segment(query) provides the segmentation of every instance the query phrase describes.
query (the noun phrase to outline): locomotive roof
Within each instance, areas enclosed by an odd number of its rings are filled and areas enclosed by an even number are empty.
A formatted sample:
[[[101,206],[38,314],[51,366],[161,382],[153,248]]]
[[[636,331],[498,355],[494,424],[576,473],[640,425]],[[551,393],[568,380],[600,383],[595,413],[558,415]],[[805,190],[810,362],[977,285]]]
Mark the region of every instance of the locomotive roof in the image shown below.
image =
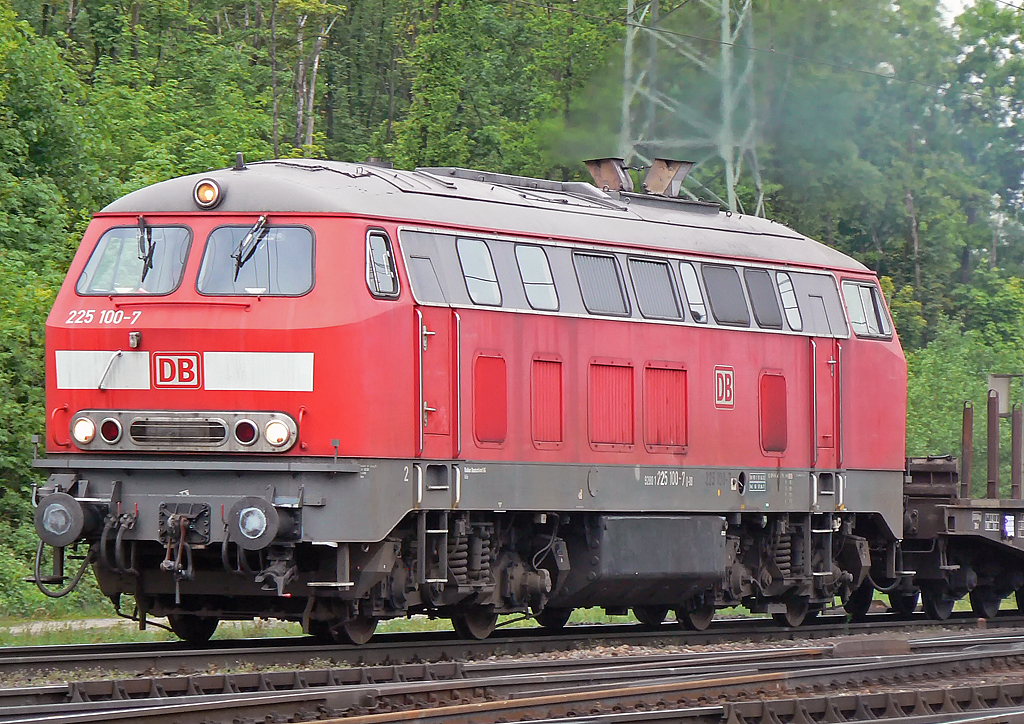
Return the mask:
[[[306,159],[289,159],[250,163],[240,170],[229,168],[172,179],[133,192],[104,207],[103,212],[140,214],[164,212],[197,213],[192,194],[196,182],[210,177],[220,184],[224,198],[215,211],[245,213],[333,213],[356,214],[423,224],[442,224],[566,238],[578,238],[622,244],[636,243],[675,252],[686,252],[862,271],[868,268],[842,253],[772,221],[753,216],[720,212],[712,205],[650,195],[602,191],[589,183],[547,181],[458,169],[391,170],[370,165]]]

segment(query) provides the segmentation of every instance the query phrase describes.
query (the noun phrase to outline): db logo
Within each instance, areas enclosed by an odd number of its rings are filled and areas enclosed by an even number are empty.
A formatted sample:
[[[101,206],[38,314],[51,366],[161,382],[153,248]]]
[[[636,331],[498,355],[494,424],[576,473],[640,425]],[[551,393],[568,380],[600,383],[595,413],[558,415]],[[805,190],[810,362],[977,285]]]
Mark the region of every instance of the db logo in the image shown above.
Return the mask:
[[[734,370],[730,367],[719,366],[714,368],[715,388],[715,407],[721,409],[730,409],[734,407],[735,398],[734,397],[735,390],[734,385]]]
[[[199,353],[186,352],[184,353],[156,353],[153,358],[155,387],[168,388],[193,388],[197,389],[201,387],[201,365]]]

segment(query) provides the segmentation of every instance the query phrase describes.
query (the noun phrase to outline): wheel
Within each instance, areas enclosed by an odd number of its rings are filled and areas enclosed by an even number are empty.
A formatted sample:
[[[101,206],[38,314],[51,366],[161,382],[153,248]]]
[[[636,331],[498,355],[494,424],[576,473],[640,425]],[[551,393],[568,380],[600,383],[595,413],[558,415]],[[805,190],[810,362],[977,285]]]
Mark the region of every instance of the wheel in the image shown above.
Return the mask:
[[[634,615],[641,624],[645,626],[654,627],[659,626],[666,618],[669,608],[666,606],[637,606],[632,609]]]
[[[792,596],[785,601],[786,607],[786,612],[772,614],[774,620],[779,624],[791,627],[798,627],[809,617],[817,616],[817,611],[811,613],[808,598],[801,596]]]
[[[198,646],[208,642],[217,628],[220,620],[214,617],[199,616],[195,614],[169,614],[168,619],[171,630],[180,638],[192,646]]]
[[[704,631],[710,626],[716,610],[714,604],[704,604],[693,610],[687,609],[676,609],[676,618],[686,629],[694,631]]]
[[[550,631],[554,631],[561,630],[567,623],[573,611],[573,608],[545,608],[533,616],[540,626]]]
[[[367,643],[374,633],[378,622],[377,618],[366,616],[360,616],[341,623],[336,621],[318,620],[311,620],[309,624],[309,634],[323,644],[345,644],[361,645]]]
[[[374,617],[361,615],[348,620],[339,625],[331,627],[331,631],[337,643],[346,643],[360,645],[367,643],[372,637],[377,627],[378,619]]]
[[[480,606],[475,606],[454,615],[451,619],[454,628],[459,638],[481,640],[487,638],[495,629],[498,616],[491,608]]]
[[[922,596],[925,613],[931,620],[945,621],[950,617],[955,603],[954,599],[941,589],[927,589],[922,591]]]
[[[873,600],[874,586],[869,583],[864,583],[859,588],[852,592],[843,605],[844,609],[853,621],[863,621],[865,618]]]
[[[993,589],[986,587],[979,587],[970,591],[969,598],[973,612],[977,617],[988,619],[995,618],[998,614],[1002,599]]]
[[[911,618],[917,608],[920,598],[920,592],[916,590],[910,593],[899,592],[895,591],[888,594],[889,603],[893,611],[903,618]]]

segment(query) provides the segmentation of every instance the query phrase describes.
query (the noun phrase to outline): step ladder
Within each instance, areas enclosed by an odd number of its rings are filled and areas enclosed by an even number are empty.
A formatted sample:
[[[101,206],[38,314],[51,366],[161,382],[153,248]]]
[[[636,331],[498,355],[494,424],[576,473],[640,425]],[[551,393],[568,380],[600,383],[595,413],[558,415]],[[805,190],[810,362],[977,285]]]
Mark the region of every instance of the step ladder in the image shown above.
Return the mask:
[[[448,582],[448,511],[420,511],[417,520],[417,582],[421,584],[442,584]]]
[[[829,577],[833,575],[832,567],[833,525],[833,513],[819,513],[810,515],[810,530],[811,536],[810,545],[807,551],[807,565],[808,571],[812,577]],[[816,549],[826,551],[823,560],[824,570],[814,570],[813,565],[814,558],[813,553]]]

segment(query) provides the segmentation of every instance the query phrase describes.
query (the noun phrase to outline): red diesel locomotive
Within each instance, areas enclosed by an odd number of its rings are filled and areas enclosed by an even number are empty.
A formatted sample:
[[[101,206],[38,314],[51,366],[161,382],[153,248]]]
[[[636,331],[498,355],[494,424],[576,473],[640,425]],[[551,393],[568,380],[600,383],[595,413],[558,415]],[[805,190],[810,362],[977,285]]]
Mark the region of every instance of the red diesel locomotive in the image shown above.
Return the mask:
[[[63,549],[83,543],[104,594],[134,596],[141,626],[149,615],[167,615],[176,634],[194,643],[210,638],[219,620],[269,616],[295,620],[322,639],[365,642],[380,619],[421,613],[450,618],[463,637],[487,637],[499,614],[531,611],[547,628],[561,627],[574,607],[601,606],[656,624],[672,609],[687,627],[705,628],[717,607],[741,604],[795,625],[840,598],[872,589],[869,573],[895,579],[903,527],[905,362],[874,275],[857,261],[776,223],[670,196],[676,164],[658,162],[640,194],[614,160],[592,164],[599,183],[555,182],[452,168],[403,170],[325,161],[283,160],[246,164],[239,159],[234,168],[162,182],[116,200],[92,219],[47,322],[47,384],[46,485],[36,493],[36,526],[42,542],[57,548],[53,574],[36,569],[39,586],[57,596],[65,580]]]

